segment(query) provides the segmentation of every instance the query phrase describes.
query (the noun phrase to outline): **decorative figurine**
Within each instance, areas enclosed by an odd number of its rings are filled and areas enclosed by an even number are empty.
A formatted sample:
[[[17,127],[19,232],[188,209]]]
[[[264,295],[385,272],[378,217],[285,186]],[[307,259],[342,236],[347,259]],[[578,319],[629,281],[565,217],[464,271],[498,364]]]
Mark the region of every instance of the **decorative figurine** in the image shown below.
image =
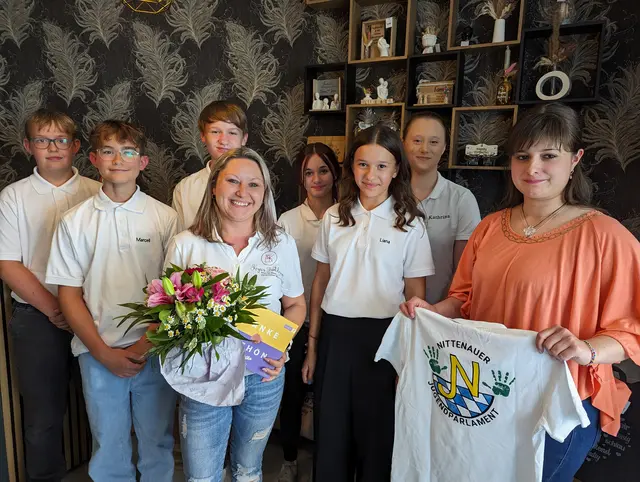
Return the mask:
[[[384,37],[382,37],[378,39],[378,48],[380,52],[380,57],[389,57],[389,52],[390,46]]]
[[[323,106],[323,103],[321,99],[320,100],[320,95],[317,91],[314,95],[314,100],[312,104],[312,110],[322,110]]]
[[[363,93],[364,91],[365,97],[361,100],[361,104],[370,104],[374,103],[374,102],[371,96],[372,90],[368,88],[363,88]]]
[[[434,46],[436,46],[437,40],[437,36],[435,33],[437,27],[429,26],[424,29],[422,36],[422,45],[423,47],[422,54],[434,53]]]
[[[371,36],[369,29],[363,29],[362,40],[362,41],[364,48],[364,54],[363,59],[369,59],[371,55],[370,48],[373,42],[373,38]]]
[[[378,99],[383,101],[387,101],[388,97],[388,81],[385,80],[381,77],[379,80],[379,84],[377,87],[377,91]]]
[[[329,100],[328,98],[324,98],[322,102],[323,102],[322,106],[322,110],[330,110]]]
[[[338,94],[334,94],[333,99],[331,102],[330,106],[330,110],[339,110],[339,103]]]
[[[462,40],[460,45],[463,46],[468,46],[470,45],[470,41],[473,35],[473,29],[470,25],[468,26],[467,26],[462,30],[461,37]]]

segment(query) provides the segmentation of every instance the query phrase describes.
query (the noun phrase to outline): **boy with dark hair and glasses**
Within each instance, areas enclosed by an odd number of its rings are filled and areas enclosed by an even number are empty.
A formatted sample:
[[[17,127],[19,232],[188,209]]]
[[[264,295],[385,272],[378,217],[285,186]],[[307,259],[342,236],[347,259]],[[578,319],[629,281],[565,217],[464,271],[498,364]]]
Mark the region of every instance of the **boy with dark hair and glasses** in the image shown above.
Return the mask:
[[[174,210],[142,192],[136,182],[141,171],[147,167],[149,160],[145,153],[145,137],[141,130],[125,121],[109,120],[96,126],[90,137],[91,147],[90,160],[103,178],[103,185],[97,194],[64,214],[59,223],[53,239],[46,276],[48,282],[58,285],[61,308],[75,335],[70,346],[80,365],[84,395],[93,441],[93,452],[89,467],[89,477],[95,481],[136,481],[136,467],[143,482],[171,482],[173,478],[173,416],[176,404],[176,394],[161,375],[158,357],[145,358],[151,345],[146,336],[147,326],[139,326],[127,332],[127,325],[119,326],[118,318],[128,311],[122,304],[142,300],[142,289],[148,281],[160,277],[168,243],[177,231],[178,217]],[[132,423],[138,440],[137,468],[133,463],[131,429]]]
[[[30,116],[25,125],[24,149],[35,159],[36,167],[30,176],[7,186],[0,194],[0,277],[12,291],[14,310],[10,326],[23,410],[27,474],[30,481],[61,481],[66,471],[63,444],[63,420],[67,405],[68,384],[72,359],[70,350],[71,330],[59,306],[57,286],[44,282],[52,237],[58,221],[64,212],[95,194],[100,189],[100,183],[80,175],[71,163],[80,146],[74,121],[64,113],[42,109]]]

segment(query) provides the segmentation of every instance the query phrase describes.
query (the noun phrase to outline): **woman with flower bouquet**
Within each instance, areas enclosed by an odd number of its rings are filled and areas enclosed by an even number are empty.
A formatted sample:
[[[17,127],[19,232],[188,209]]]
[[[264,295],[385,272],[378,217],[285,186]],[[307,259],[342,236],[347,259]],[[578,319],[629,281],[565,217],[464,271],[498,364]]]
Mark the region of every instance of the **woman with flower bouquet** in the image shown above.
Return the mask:
[[[230,278],[209,270],[169,274],[175,279],[171,287],[189,302],[203,296],[209,296],[207,303],[224,310],[229,303],[258,303],[299,325],[304,322],[306,312],[299,260],[295,240],[277,227],[274,198],[268,168],[260,156],[252,150],[245,147],[229,151],[213,163],[206,193],[192,227],[176,236],[169,245],[165,265],[171,267],[199,265],[214,266],[238,277]],[[265,360],[273,367],[265,370],[264,378],[245,370],[243,343],[233,335],[213,340],[198,350],[198,342],[182,351],[180,356],[167,356],[163,368],[166,379],[181,395],[180,412],[182,447],[186,479],[221,481],[226,450],[231,438],[230,456],[233,480],[261,479],[262,456],[278,411],[284,384],[284,356],[279,360]],[[169,329],[176,322],[167,318],[157,335],[169,337]],[[227,320],[230,325],[243,319],[242,309],[233,312]],[[150,288],[161,304],[166,293],[157,285]],[[197,311],[189,316],[192,323],[204,323]],[[242,297],[231,293],[246,290]]]

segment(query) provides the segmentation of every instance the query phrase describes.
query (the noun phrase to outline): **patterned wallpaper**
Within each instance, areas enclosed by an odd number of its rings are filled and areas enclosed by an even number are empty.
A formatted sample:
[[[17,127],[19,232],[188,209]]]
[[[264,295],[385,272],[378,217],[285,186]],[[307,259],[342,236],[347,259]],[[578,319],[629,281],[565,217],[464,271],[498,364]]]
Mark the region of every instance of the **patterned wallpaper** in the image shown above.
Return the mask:
[[[29,174],[33,166],[21,147],[23,120],[39,106],[52,106],[67,110],[81,127],[82,149],[75,163],[84,174],[96,175],[88,160],[87,134],[96,123],[111,116],[130,119],[142,124],[148,134],[151,162],[140,181],[145,190],[166,203],[177,180],[201,168],[207,160],[197,129],[197,118],[202,107],[212,100],[233,98],[247,109],[250,125],[248,144],[264,154],[276,177],[279,209],[292,208],[298,195],[290,163],[309,135],[338,135],[344,132],[344,120],[307,117],[303,112],[303,65],[346,60],[348,19],[346,11],[318,11],[306,8],[300,0],[177,0],[160,15],[136,13],[117,0],[0,0],[0,187]],[[602,19],[607,20],[602,102],[583,108],[585,123],[584,138],[587,154],[585,162],[596,189],[596,201],[640,237],[640,199],[635,188],[640,176],[640,55],[635,28],[638,18],[637,0],[571,0],[575,20]],[[501,61],[486,62],[482,55],[471,56],[466,65],[465,104],[478,104],[495,90],[495,72]],[[504,183],[504,173],[457,171],[452,178],[474,191],[485,214],[500,200]],[[446,31],[448,0],[418,0],[418,21],[433,17]],[[526,26],[545,24],[551,0],[530,0]],[[365,8],[362,19],[402,14],[402,6],[392,4]],[[405,72],[390,71],[392,94],[401,97]],[[357,83],[363,86],[378,78],[373,69],[358,69]],[[574,66],[574,82],[585,70]]]

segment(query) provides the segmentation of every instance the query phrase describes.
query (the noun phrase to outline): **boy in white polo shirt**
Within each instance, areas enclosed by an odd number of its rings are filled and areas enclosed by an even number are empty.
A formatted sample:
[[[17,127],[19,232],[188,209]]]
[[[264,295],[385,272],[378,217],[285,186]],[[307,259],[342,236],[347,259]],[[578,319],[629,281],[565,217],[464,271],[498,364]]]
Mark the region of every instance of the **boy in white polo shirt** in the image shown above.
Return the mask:
[[[79,175],[71,163],[80,146],[74,121],[67,114],[43,109],[34,113],[26,122],[23,146],[33,156],[36,166],[31,176],[7,186],[0,194],[0,276],[10,287],[15,301],[13,316],[10,325],[18,377],[19,390],[22,396],[25,431],[26,469],[30,481],[60,481],[66,472],[62,441],[63,420],[67,404],[67,387],[71,363],[70,342],[72,335],[59,306],[56,286],[45,284],[45,274],[51,241],[57,222],[65,211],[95,194],[100,187],[99,183]]]
[[[106,121],[95,128],[90,137],[92,151],[89,158],[103,178],[103,188],[94,196],[66,213],[61,220],[53,240],[46,278],[47,282],[58,285],[61,308],[75,334],[71,349],[79,359],[83,382],[83,388],[93,439],[93,454],[89,466],[89,476],[97,482],[118,480],[136,482],[136,469],[132,462],[131,429],[132,421],[137,436],[139,457],[137,467],[143,482],[171,482],[173,474],[173,445],[172,426],[176,395],[160,374],[158,358],[144,359],[150,344],[146,338],[145,327],[133,329],[125,334],[126,326],[119,327],[117,318],[128,311],[119,304],[141,300],[143,288],[149,280],[160,276],[168,242],[176,232],[177,216],[174,210],[141,192],[135,181],[150,160],[144,155],[145,140],[142,132],[130,124],[118,121]]]
[[[204,168],[179,182],[174,189],[172,207],[177,211],[179,218],[180,230],[188,229],[192,224],[202,201],[211,171],[211,163],[229,150],[245,146],[248,136],[246,115],[241,107],[234,103],[226,101],[214,101],[205,107],[200,115],[198,123],[202,142],[204,142],[211,159]]]

